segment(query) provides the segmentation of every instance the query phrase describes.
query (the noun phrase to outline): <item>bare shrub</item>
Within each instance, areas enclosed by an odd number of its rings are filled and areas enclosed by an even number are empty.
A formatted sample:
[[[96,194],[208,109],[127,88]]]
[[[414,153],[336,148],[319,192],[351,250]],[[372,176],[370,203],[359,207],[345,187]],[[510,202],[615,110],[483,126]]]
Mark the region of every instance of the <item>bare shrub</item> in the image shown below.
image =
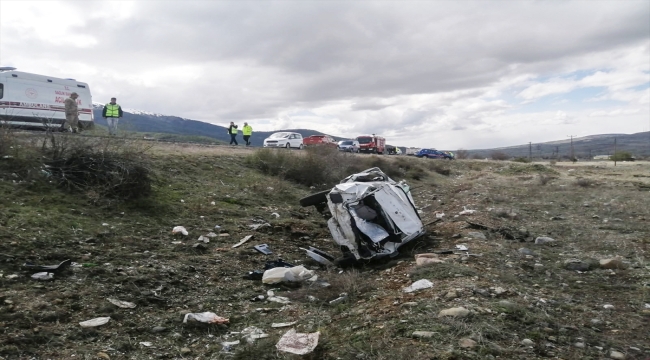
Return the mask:
[[[538,174],[537,178],[540,185],[545,185],[553,179],[553,177],[545,174]]]
[[[584,178],[578,178],[574,183],[574,185],[582,187],[589,187],[595,185],[595,183],[592,179]]]
[[[500,161],[507,160],[511,157],[509,155],[501,151],[495,151],[491,152],[490,156],[492,160],[496,160]]]
[[[456,158],[459,159],[468,159],[469,157],[469,153],[467,150],[463,149],[458,149],[456,152]]]

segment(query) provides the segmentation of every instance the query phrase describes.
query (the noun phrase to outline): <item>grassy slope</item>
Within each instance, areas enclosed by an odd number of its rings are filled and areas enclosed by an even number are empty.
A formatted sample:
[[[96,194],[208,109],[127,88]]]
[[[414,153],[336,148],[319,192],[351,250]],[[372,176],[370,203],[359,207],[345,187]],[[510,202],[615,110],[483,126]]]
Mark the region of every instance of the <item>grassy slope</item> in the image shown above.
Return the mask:
[[[650,220],[648,178],[632,176],[647,173],[648,168],[552,168],[509,163],[458,161],[442,165],[453,173],[448,177],[427,171],[422,181],[409,181],[425,222],[434,218],[433,211],[445,211],[445,221],[429,227],[432,234],[407,246],[398,260],[343,272],[321,270],[317,273],[333,285],[329,290],[276,286],[278,294],[292,297],[292,305],[249,301],[270,289],[259,282],[240,279],[246,271],[262,268],[266,257],[250,249],[253,244],[268,243],[277,257],[315,267],[298,248],[313,245],[337,254],[321,216],[312,208],[300,209],[296,201],[311,190],[259,174],[246,166],[242,156],[205,151],[152,155],[157,179],[152,199],[131,204],[91,205],[84,194],[67,194],[44,184],[16,184],[11,174],[0,174],[0,266],[2,290],[0,294],[0,357],[91,358],[104,351],[113,359],[180,358],[182,347],[191,349],[184,357],[233,358],[221,352],[220,341],[237,339],[227,333],[251,326],[261,327],[271,338],[233,348],[237,359],[293,358],[275,350],[274,344],[287,329],[271,329],[270,323],[299,320],[298,332],[321,331],[321,344],[312,358],[338,359],[457,358],[485,359],[491,357],[527,359],[555,356],[567,359],[599,359],[611,348],[628,353],[629,358],[643,358],[629,346],[650,352],[648,317],[643,304],[650,302],[647,258],[649,231],[645,223]],[[483,231],[489,240],[471,240],[465,218],[453,218],[465,206],[479,211],[470,218],[481,223],[529,231],[531,236],[548,235],[560,240],[556,246],[540,246],[504,239],[500,234]],[[577,272],[562,269],[563,260],[573,257],[598,259],[619,254],[634,265],[628,270]],[[414,270],[413,254],[450,247],[465,243],[478,257],[450,259],[446,265]],[[51,264],[69,258],[86,265],[48,282],[35,282],[19,267],[24,261]],[[185,312],[211,311],[231,319],[230,327],[181,324]],[[272,224],[239,249],[230,246],[251,232],[246,226],[259,218]],[[203,251],[192,247],[197,237],[210,231],[218,224],[228,236],[213,238]],[[473,312],[465,319],[437,318],[440,309],[464,305]],[[413,294],[403,294],[400,289],[421,277],[434,281],[434,288]],[[111,322],[97,329],[81,329],[77,322],[100,316],[111,316]],[[119,309],[104,300],[109,296],[137,303],[136,309]],[[324,303],[347,291],[351,300],[332,307]],[[458,340],[470,336],[479,343],[474,349],[460,349]],[[181,224],[191,232],[187,238],[171,235],[171,228]],[[529,247],[540,255],[531,259],[519,257],[517,248]],[[434,331],[432,339],[412,339],[415,330]],[[593,179],[592,186],[575,186],[577,177]],[[504,287],[506,294],[489,295],[491,287]],[[523,337],[535,341],[533,348],[519,345]],[[551,177],[547,185],[539,185],[540,174]],[[409,159],[426,166],[440,162]],[[319,301],[308,302],[307,294],[315,294]],[[164,332],[151,332],[156,325],[167,328]],[[587,342],[585,349],[572,346],[579,341]],[[601,308],[606,303],[615,305],[614,311]],[[144,340],[154,343],[151,348],[138,344]],[[19,274],[18,279],[6,279],[9,274]],[[591,318],[603,321],[592,325]]]

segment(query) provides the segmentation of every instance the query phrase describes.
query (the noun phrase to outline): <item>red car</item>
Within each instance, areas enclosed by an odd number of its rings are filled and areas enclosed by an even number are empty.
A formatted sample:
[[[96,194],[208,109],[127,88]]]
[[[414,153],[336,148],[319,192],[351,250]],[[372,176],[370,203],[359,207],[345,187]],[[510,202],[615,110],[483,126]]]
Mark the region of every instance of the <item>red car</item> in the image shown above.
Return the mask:
[[[305,137],[303,140],[304,147],[305,146],[323,145],[335,147],[337,146],[337,142],[330,136],[326,135],[311,135],[313,136]]]

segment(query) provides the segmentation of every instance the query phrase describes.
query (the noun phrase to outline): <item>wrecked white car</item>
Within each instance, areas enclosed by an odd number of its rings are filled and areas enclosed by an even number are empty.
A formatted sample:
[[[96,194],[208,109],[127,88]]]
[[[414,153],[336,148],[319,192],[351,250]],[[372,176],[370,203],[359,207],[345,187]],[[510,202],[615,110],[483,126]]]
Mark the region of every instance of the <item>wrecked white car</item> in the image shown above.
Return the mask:
[[[328,221],[328,227],[335,242],[340,245],[343,252],[351,254],[358,260],[378,258],[386,256],[395,256],[399,247],[424,234],[425,230],[414,204],[409,187],[404,181],[396,182],[376,167],[351,175],[330,190],[311,195],[300,200],[302,206],[316,206],[320,210],[324,210],[326,205],[332,216]]]

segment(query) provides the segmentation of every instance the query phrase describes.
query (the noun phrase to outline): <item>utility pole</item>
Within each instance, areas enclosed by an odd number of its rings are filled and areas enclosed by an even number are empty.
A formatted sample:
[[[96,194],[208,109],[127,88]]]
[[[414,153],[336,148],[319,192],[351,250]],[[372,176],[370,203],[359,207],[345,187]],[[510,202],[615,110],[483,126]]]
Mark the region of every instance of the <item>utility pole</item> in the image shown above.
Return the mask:
[[[575,161],[575,157],[573,143],[573,137],[575,137],[578,135],[570,135],[566,137],[570,137],[571,141],[571,152],[570,157],[571,155],[571,161]]]
[[[529,142],[529,160],[532,161],[532,142]]]
[[[614,147],[614,156],[613,154],[614,160],[614,166],[616,166],[617,156],[617,140],[615,136]]]

